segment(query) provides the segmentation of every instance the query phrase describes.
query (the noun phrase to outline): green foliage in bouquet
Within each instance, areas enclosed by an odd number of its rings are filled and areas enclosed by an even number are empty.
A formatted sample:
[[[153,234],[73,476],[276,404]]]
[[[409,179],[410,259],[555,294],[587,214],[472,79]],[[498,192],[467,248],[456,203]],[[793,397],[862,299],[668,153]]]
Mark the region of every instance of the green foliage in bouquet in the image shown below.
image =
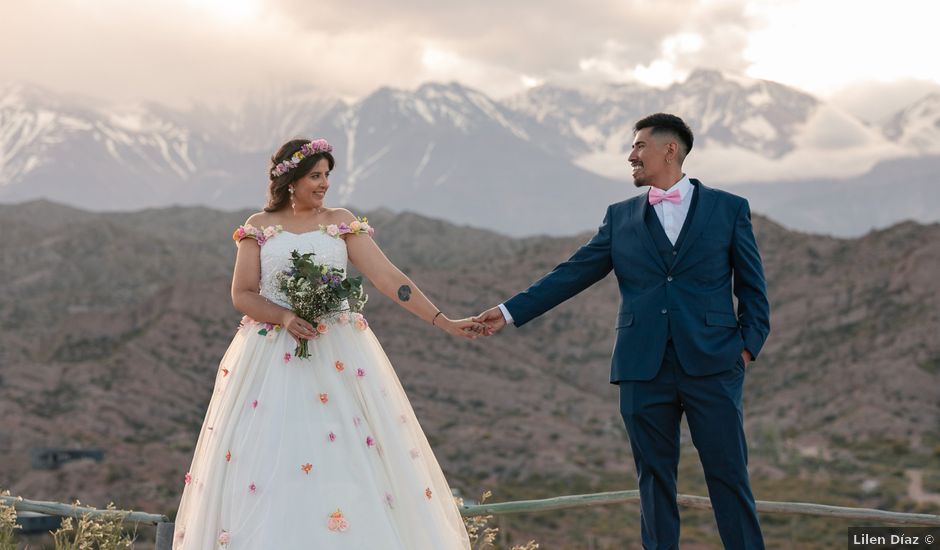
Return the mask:
[[[368,299],[367,295],[364,291],[361,277],[347,278],[344,270],[314,262],[314,252],[301,254],[295,249],[291,254],[291,269],[280,274],[278,278],[279,287],[286,297],[293,311],[304,320],[316,326],[327,317],[346,312],[357,313],[362,311]],[[308,357],[307,341],[302,339],[294,353],[298,357]]]

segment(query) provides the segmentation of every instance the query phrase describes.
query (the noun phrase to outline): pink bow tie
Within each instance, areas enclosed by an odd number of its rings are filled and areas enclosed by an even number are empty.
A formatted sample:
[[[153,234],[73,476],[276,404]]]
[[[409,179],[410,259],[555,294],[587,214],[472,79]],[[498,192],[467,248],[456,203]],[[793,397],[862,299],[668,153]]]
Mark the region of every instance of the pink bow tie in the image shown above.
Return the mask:
[[[678,190],[667,193],[657,188],[651,188],[648,194],[648,200],[650,205],[655,205],[661,202],[666,201],[676,204],[680,203],[682,199]]]

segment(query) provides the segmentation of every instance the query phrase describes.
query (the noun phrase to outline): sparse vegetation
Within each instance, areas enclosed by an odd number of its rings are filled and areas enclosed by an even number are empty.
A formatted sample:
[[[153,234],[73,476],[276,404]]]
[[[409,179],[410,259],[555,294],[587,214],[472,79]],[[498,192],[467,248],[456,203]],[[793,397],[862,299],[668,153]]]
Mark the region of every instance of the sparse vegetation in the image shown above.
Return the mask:
[[[79,213],[83,221],[58,226],[41,207],[0,207],[0,227],[8,236],[0,270],[10,292],[0,294],[1,408],[9,422],[0,437],[1,484],[30,477],[35,496],[56,500],[78,494],[97,503],[111,500],[171,515],[212,388],[215,370],[240,316],[232,309],[228,292],[234,248],[223,230],[243,222],[248,213],[177,209],[128,214]],[[923,470],[925,491],[940,493],[940,297],[940,226],[900,226],[853,241],[793,233],[755,215],[773,306],[773,332],[758,361],[749,370],[745,387],[745,416],[751,450],[752,480],[757,498],[940,512],[907,499],[907,469]],[[377,294],[368,316],[416,410],[422,426],[451,483],[469,492],[492,486],[503,501],[636,488],[630,449],[618,412],[616,389],[606,382],[618,306],[616,281],[610,277],[521,329],[507,331],[486,342],[458,343],[442,338]],[[448,314],[471,314],[507,298],[583,244],[584,237],[511,239],[410,215],[373,215],[380,244]],[[558,550],[587,549],[586,532],[597,550],[639,546],[639,509],[634,505],[493,517],[501,537],[537,540]],[[844,523],[809,517],[763,517],[769,548],[832,548],[844,543]],[[41,478],[30,471],[25,449],[47,442],[107,448],[105,464],[73,463]],[[712,513],[682,509],[682,544],[719,547]],[[702,495],[707,492],[694,448],[684,430],[679,491]],[[69,362],[53,356],[65,342],[78,344]],[[51,277],[64,263],[72,267],[68,280]],[[878,481],[876,490],[861,490],[866,480]],[[56,339],[38,338],[52,328]]]
[[[498,550],[496,543],[496,539],[499,534],[499,528],[488,525],[493,518],[492,514],[481,516],[464,517],[464,523],[470,539],[472,550],[481,550],[490,548],[494,550]],[[510,550],[535,550],[539,548],[539,544],[532,540],[523,545],[513,545]],[[485,491],[482,495],[479,503],[482,504],[493,495],[490,491]],[[464,505],[462,499],[457,498],[458,506]]]
[[[0,503],[0,550],[16,550],[16,542],[14,536],[15,532],[18,528],[16,524],[16,512],[14,507]],[[9,491],[2,491],[0,496],[10,496]]]
[[[132,550],[136,536],[136,530],[128,533],[124,527],[125,512],[116,511],[113,504],[109,504],[106,509],[107,513],[93,518],[87,515],[76,518],[64,518],[60,528],[50,533],[54,542],[54,550]],[[16,513],[14,508],[0,504],[0,550],[17,550],[17,543],[15,538],[16,522]],[[9,497],[9,492],[5,491],[1,495]],[[74,506],[83,506],[77,500]]]

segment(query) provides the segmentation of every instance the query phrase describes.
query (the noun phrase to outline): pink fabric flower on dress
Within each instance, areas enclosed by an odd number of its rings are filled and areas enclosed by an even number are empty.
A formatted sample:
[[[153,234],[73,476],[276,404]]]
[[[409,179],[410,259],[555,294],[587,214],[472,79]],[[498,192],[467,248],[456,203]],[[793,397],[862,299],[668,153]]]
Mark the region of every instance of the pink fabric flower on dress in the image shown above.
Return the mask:
[[[385,495],[385,499],[387,504],[390,508],[394,508],[394,499],[392,495],[386,491]]]
[[[335,364],[335,368],[338,372],[342,372],[345,368],[343,362],[338,360]]]
[[[369,326],[367,321],[365,317],[361,314],[357,314],[356,319],[355,317],[354,325],[357,329],[361,331],[365,331]]]
[[[335,512],[331,513],[328,522],[328,529],[332,531],[341,532],[348,530],[348,524],[341,511],[338,508]]]
[[[331,224],[326,227],[326,233],[331,236],[333,237],[337,237],[340,233],[339,228],[336,224]]]
[[[360,368],[358,368],[356,372],[356,374],[358,378],[362,378],[365,376],[365,372],[364,369]]]
[[[187,472],[184,476],[184,484],[189,485],[192,481],[192,476],[190,472]]]
[[[223,530],[220,534],[218,538],[218,541],[219,545],[224,547],[228,545],[230,541],[230,536],[228,532]]]
[[[258,404],[258,400],[256,399],[252,401],[252,408],[257,408]]]
[[[328,435],[328,438],[330,442],[334,442],[336,440],[336,436],[334,432],[331,431]]]
[[[256,493],[256,485],[252,482],[251,482],[248,487],[249,493],[254,494]]]
[[[305,474],[309,474],[312,469],[312,464],[308,463],[301,465],[301,469]]]
[[[373,447],[375,443],[374,439],[370,436],[367,436],[366,441],[367,448],[368,447]]]
[[[328,403],[329,399],[328,394],[326,393],[321,393],[320,392],[319,397],[320,402],[324,404]]]
[[[227,451],[225,458],[226,462],[230,462],[232,456],[231,451]]]
[[[426,488],[425,493],[426,498],[429,500],[432,498],[432,492],[430,488]]]
[[[284,358],[283,359],[285,363],[288,363],[291,359],[292,355],[288,352],[284,354]]]

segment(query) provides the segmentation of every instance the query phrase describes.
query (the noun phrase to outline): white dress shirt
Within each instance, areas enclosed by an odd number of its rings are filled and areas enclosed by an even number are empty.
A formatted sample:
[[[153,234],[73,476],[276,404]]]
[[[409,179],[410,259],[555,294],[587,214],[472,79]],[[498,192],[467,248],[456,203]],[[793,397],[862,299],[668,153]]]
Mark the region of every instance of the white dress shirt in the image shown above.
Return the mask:
[[[664,192],[669,193],[677,189],[681,200],[678,204],[668,201],[662,201],[652,206],[671,243],[675,245],[687,217],[695,188],[691,183],[687,175],[683,174],[681,179]],[[512,316],[502,302],[499,307],[507,324],[514,324]]]
[[[678,190],[681,201],[678,203],[673,203],[669,201],[662,201],[652,206],[666,234],[672,244],[675,245],[687,217],[695,188],[691,183],[687,175],[683,174],[683,177],[671,187],[664,192],[667,193]]]

